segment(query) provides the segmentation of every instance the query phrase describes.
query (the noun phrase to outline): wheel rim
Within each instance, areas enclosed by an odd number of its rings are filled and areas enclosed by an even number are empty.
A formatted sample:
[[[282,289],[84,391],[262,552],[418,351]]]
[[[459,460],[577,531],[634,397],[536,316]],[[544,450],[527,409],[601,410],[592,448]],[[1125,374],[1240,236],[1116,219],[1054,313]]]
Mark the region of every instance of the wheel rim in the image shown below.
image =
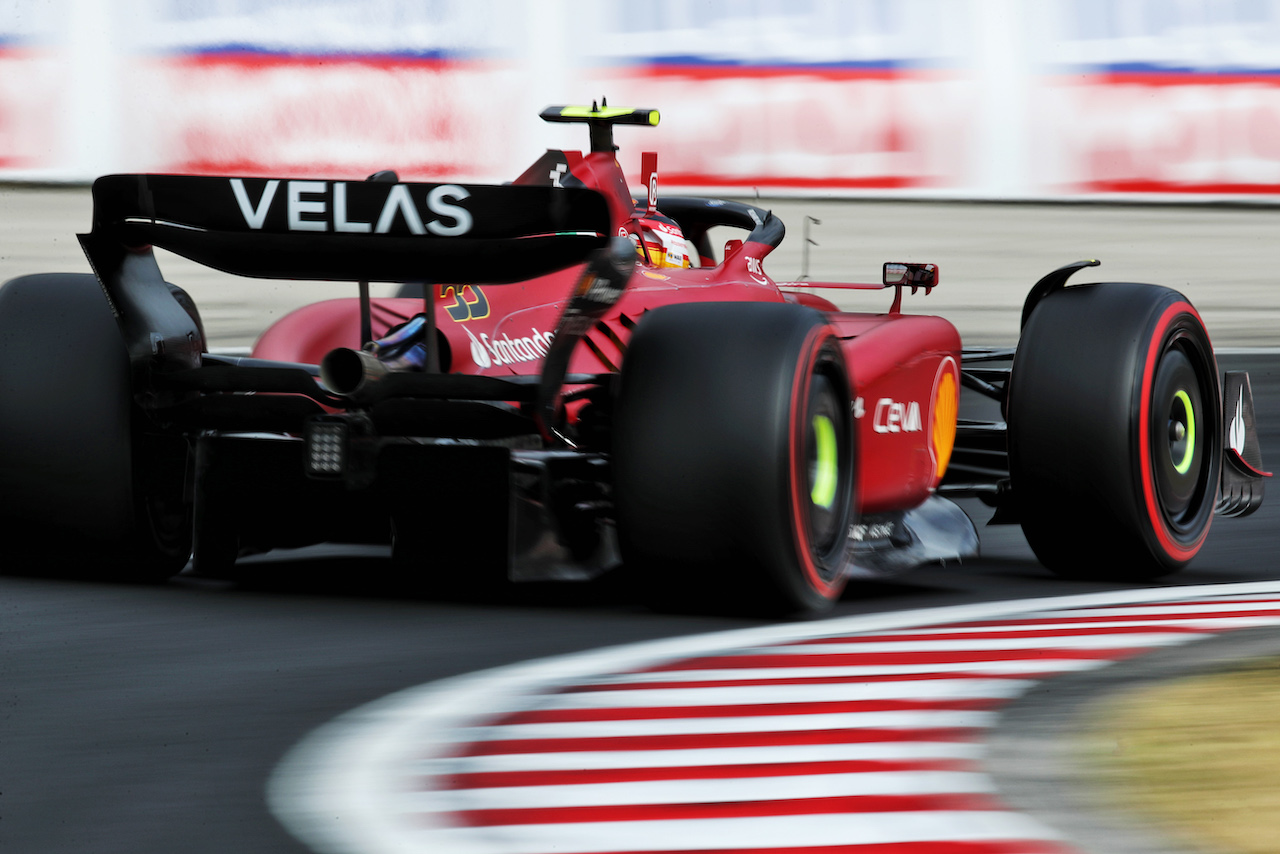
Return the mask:
[[[844,534],[842,521],[846,514],[849,491],[849,441],[842,407],[830,381],[822,374],[815,374],[811,382],[805,434],[806,483],[804,493],[808,500],[808,515],[810,542],[815,555],[825,555],[842,542]]]
[[[1183,335],[1176,335],[1165,347],[1156,370],[1152,390],[1149,430],[1151,459],[1155,477],[1156,496],[1165,519],[1173,530],[1180,533],[1192,530],[1201,514],[1206,495],[1211,486],[1208,482],[1211,461],[1205,447],[1208,421],[1202,394],[1203,382],[1194,362],[1195,352],[1191,341]]]

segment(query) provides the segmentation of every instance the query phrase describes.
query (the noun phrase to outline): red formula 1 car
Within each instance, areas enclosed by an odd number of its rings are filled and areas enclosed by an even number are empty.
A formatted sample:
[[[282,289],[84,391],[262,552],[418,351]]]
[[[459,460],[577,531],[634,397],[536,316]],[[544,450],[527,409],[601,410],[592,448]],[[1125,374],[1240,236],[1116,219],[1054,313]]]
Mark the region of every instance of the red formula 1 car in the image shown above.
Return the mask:
[[[903,289],[930,291],[939,281],[934,264],[887,263],[875,285],[774,282],[764,269],[785,228],[768,210],[734,201],[656,196],[656,155],[641,157],[648,198],[634,200],[615,157],[614,126],[657,124],[656,110],[550,107],[543,119],[589,126],[589,153],[550,151],[509,186],[403,183],[387,172],[363,182],[119,174],[95,182],[93,230],[80,238],[95,273],[23,276],[0,289],[0,512],[8,545],[47,565],[56,554],[132,576],[169,576],[193,557],[197,572],[226,574],[242,554],[319,542],[390,543],[397,568],[443,591],[485,591],[520,578],[589,577],[621,562],[655,602],[666,606],[778,612],[821,609],[837,598],[850,577],[976,554],[979,539],[968,517],[945,496],[980,496],[997,508],[994,522],[1020,522],[1040,561],[1061,574],[1149,578],[1184,566],[1199,550],[1213,515],[1250,513],[1262,500],[1262,471],[1246,374],[1227,374],[1223,395],[1214,355],[1196,309],[1172,289],[1124,283],[1065,286],[1086,261],[1053,271],[1030,290],[1017,350],[966,350],[949,321],[901,313]],[[311,304],[274,324],[247,358],[209,354],[196,305],[158,271],[151,245],[242,276],[362,282],[360,298]],[[816,291],[841,287],[894,289],[884,314],[843,313]],[[982,421],[958,419],[960,389],[990,399],[1001,415]],[[369,299],[368,281],[404,283],[397,298]],[[724,226],[738,236],[711,239]]]

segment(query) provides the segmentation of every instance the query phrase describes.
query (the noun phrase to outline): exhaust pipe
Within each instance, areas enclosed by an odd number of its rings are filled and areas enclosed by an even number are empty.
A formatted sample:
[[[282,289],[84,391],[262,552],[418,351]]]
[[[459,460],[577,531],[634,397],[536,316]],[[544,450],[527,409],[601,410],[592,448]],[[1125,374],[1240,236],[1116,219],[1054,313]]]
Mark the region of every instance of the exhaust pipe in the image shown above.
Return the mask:
[[[435,332],[429,316],[422,312],[394,329],[385,337],[367,344],[363,350],[337,348],[324,355],[320,365],[320,379],[327,389],[334,393],[360,402],[371,398],[382,379],[392,372],[414,372],[439,370],[436,362],[430,358],[433,353]]]
[[[373,354],[365,351],[346,348],[337,348],[324,355],[320,365],[320,378],[325,387],[333,393],[356,400],[369,399],[379,382],[391,372],[390,368]]]

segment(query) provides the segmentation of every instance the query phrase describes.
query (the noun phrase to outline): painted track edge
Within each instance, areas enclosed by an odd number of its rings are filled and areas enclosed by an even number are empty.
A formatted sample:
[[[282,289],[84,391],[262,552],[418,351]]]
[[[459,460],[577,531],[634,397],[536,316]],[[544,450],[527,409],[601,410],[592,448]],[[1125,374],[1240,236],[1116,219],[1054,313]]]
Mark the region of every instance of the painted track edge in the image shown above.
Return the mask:
[[[453,741],[423,742],[423,732],[444,732],[490,713],[496,698],[551,684],[564,683],[608,669],[644,667],[666,660],[745,646],[797,641],[831,634],[896,630],[921,625],[978,620],[1031,612],[1128,604],[1147,604],[1205,596],[1231,596],[1280,593],[1280,581],[1169,586],[958,605],[745,628],[627,644],[517,663],[453,677],[400,691],[345,713],[310,733],[286,754],[267,781],[267,806],[285,828],[320,854],[420,854],[419,849],[397,834],[383,818],[386,800],[395,793],[378,791],[377,781],[387,777],[381,771],[403,758],[401,746],[411,740],[428,748],[417,755],[424,760],[453,747]]]

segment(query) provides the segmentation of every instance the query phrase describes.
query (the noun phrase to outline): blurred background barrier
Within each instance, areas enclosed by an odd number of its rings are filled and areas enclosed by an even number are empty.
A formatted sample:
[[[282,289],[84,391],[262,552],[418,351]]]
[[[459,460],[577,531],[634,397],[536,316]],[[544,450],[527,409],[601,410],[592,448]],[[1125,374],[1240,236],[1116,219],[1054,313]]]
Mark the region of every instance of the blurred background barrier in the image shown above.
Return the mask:
[[[0,6],[0,180],[80,183],[113,171],[361,176],[388,167],[410,178],[497,181],[513,178],[546,147],[583,147],[571,130],[543,125],[536,116],[545,105],[608,97],[612,103],[660,108],[664,119],[658,130],[622,130],[623,165],[638,182],[639,150],[658,149],[663,186],[774,196],[1280,201],[1280,3],[1275,0],[709,0],[376,0],[10,0]]]

